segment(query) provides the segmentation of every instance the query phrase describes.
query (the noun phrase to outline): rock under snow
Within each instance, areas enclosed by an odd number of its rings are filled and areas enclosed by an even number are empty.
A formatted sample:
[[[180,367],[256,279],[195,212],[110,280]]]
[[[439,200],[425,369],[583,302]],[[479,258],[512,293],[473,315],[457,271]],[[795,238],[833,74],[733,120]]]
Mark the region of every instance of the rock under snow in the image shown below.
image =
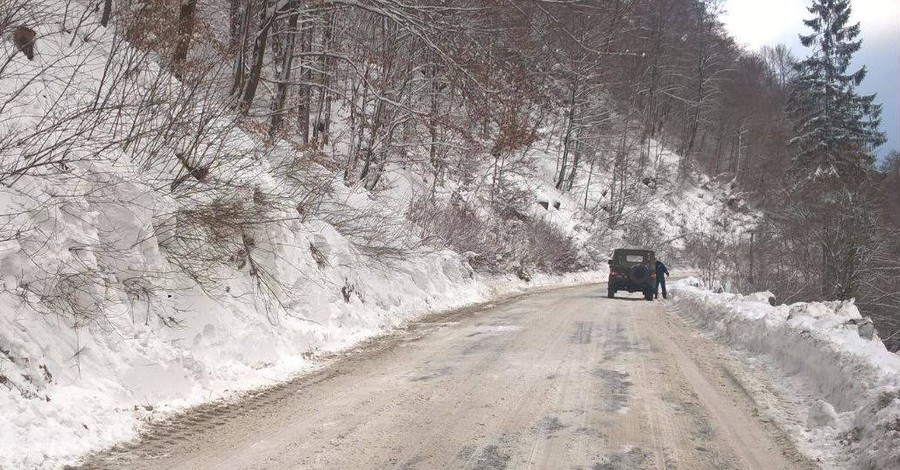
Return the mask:
[[[810,408],[808,413],[807,426],[810,428],[833,427],[837,419],[837,413],[832,405],[822,400],[817,400]]]
[[[861,338],[868,340],[873,340],[875,332],[874,325],[871,318],[865,317],[861,321],[857,322],[857,330]]]

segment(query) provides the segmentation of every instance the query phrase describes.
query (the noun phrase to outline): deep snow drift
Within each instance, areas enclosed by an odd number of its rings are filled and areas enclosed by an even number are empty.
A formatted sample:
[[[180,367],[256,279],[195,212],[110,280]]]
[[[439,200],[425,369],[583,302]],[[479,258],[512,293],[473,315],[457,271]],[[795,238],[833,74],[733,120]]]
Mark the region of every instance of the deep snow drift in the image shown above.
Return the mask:
[[[679,312],[729,345],[763,359],[774,366],[784,380],[795,380],[810,391],[804,400],[808,407],[805,427],[790,430],[802,448],[809,448],[812,454],[828,454],[827,447],[839,446],[857,468],[874,469],[900,468],[900,356],[889,351],[873,331],[871,321],[862,317],[853,302],[800,303],[772,306],[768,300],[774,297],[768,292],[745,295],[712,292],[701,287],[700,280],[690,278],[676,282],[672,290]]]

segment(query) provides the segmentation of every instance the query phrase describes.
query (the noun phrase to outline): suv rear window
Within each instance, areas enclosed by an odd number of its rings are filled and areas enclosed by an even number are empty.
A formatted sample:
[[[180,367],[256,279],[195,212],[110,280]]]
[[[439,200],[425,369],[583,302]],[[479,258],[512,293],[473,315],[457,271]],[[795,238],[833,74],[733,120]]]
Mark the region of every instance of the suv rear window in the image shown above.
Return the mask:
[[[644,262],[644,256],[635,254],[629,254],[624,257],[627,262],[642,263]]]

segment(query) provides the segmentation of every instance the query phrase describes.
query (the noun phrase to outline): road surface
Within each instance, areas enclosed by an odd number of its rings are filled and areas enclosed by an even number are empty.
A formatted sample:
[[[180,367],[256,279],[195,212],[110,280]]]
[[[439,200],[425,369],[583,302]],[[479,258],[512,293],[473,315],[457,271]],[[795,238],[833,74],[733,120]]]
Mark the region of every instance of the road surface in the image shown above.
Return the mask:
[[[757,415],[754,402],[736,378],[739,366],[722,348],[697,333],[670,309],[669,302],[647,302],[637,297],[607,299],[605,285],[538,292],[471,309],[431,316],[391,336],[372,341],[350,354],[333,360],[320,371],[236,403],[204,406],[150,431],[142,441],[95,457],[83,468],[212,469],[694,469],[803,469],[816,467],[797,452],[783,432]]]

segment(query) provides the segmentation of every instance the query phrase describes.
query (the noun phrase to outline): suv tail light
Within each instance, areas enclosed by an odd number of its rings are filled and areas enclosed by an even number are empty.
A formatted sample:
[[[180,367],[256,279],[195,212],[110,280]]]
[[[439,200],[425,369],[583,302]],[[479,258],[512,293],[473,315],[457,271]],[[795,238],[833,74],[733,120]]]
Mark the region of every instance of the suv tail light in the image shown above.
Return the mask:
[[[656,278],[656,273],[651,273],[650,278],[651,280],[655,280]]]

